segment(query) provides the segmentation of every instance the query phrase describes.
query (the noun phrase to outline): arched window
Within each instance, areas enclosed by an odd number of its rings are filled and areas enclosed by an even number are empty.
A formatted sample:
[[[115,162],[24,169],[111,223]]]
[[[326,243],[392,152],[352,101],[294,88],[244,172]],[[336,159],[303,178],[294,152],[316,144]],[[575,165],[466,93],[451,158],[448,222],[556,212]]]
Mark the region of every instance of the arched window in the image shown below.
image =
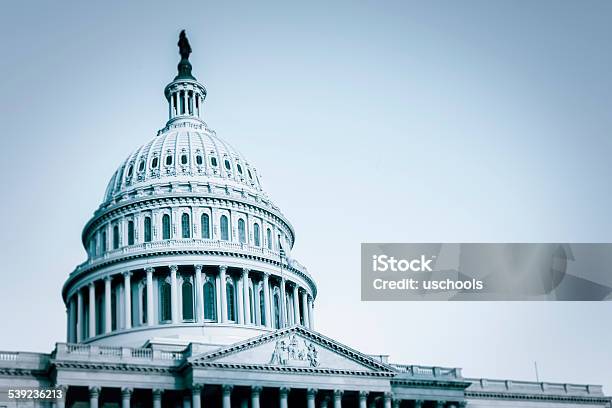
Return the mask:
[[[211,157],[211,165],[214,167],[218,166],[217,165],[217,159],[215,157]]]
[[[182,154],[184,155],[181,155],[181,164],[183,165],[187,165],[188,163],[188,156],[186,154]]]
[[[183,213],[181,217],[182,233],[182,238],[190,238],[190,218],[188,214],[187,213]]]
[[[171,166],[173,161],[173,157],[171,155],[167,155],[165,161],[166,166]]]
[[[196,157],[196,164],[198,165],[202,165],[203,163],[202,156],[198,154]]]
[[[260,228],[258,223],[254,223],[253,234],[254,232],[254,245],[258,247],[261,245],[260,234]]]
[[[208,214],[204,213],[201,217],[201,230],[202,238],[205,239],[209,239],[210,237],[210,220]]]
[[[204,297],[204,319],[209,320],[217,320],[216,313],[216,297],[214,283],[210,281],[205,282],[203,287]]]
[[[182,285],[182,315],[184,321],[190,321],[194,319],[194,313],[193,290],[193,286],[190,281],[185,280]]]
[[[164,214],[162,218],[162,236],[164,240],[169,239],[170,239],[170,217],[168,214]]]
[[[265,301],[265,297],[264,290],[260,288],[259,293],[259,300],[260,318],[260,322],[262,326],[266,326],[266,322]]]
[[[119,228],[116,224],[113,228],[113,249],[117,249],[119,246]]]
[[[236,321],[235,295],[233,282],[229,278],[226,282],[226,288],[227,310],[227,316],[228,320],[232,321]]]
[[[105,253],[107,250],[107,236],[105,231],[104,230],[101,234],[101,249],[102,253]]]
[[[280,299],[280,295],[278,291],[275,291],[273,297],[274,318],[274,327],[276,328],[280,328],[280,305],[281,307]]]
[[[272,250],[273,248],[272,237],[272,233],[270,228],[267,228],[266,234],[267,242],[268,249]]]
[[[229,230],[228,219],[226,215],[222,215],[220,219],[221,240],[229,240]]]
[[[158,157],[154,157],[152,160],[151,164],[151,168],[154,169],[158,167],[159,161]]]
[[[172,320],[171,301],[171,287],[169,283],[163,280],[160,284],[160,321],[165,322]]]
[[[133,245],[135,241],[134,226],[134,222],[130,220],[129,222],[128,220],[128,245]]]
[[[227,160],[224,161],[225,167],[227,170],[231,170],[231,166],[229,160],[225,159]]]
[[[246,235],[245,222],[242,218],[238,220],[238,228],[239,240],[241,243],[245,243],[246,241]]]
[[[151,217],[145,217],[144,220],[144,241],[146,242],[150,242],[151,240],[152,232]]]

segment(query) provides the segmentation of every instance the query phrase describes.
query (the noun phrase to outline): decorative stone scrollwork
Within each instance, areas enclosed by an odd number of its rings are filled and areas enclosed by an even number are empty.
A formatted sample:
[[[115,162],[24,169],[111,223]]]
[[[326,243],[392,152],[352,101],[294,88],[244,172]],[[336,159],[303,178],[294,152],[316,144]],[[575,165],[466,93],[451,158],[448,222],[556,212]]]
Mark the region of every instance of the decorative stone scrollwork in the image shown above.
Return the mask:
[[[315,367],[319,366],[319,361],[318,352],[314,344],[300,339],[294,334],[287,338],[282,338],[277,341],[269,364],[277,365],[292,366],[306,366]]]

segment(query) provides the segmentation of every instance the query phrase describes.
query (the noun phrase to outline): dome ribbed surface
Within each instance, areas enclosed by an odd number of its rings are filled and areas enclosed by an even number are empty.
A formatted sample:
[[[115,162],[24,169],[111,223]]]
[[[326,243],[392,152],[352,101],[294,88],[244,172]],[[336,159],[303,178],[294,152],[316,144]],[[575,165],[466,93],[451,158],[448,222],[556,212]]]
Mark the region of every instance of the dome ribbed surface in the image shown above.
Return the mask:
[[[132,190],[166,183],[192,181],[203,184],[208,182],[248,189],[259,195],[263,195],[257,172],[238,150],[234,149],[230,144],[216,136],[215,132],[207,129],[199,131],[179,128],[163,132],[130,154],[113,175],[108,185],[105,195],[105,203]]]

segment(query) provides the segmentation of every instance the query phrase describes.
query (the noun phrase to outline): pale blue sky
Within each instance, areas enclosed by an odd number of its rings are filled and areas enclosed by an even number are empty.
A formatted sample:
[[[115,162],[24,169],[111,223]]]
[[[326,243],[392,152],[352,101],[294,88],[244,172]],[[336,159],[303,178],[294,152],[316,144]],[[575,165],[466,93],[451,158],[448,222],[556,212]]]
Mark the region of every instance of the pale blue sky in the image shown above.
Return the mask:
[[[0,204],[3,282],[0,288],[0,349],[50,351],[54,342],[65,340],[65,314],[59,291],[67,274],[86,257],[80,242],[81,229],[99,203],[112,172],[133,149],[149,140],[166,121],[167,109],[162,88],[174,77],[178,58],[176,44],[179,29],[186,28],[192,44],[194,73],[210,91],[205,106],[206,123],[259,167],[265,188],[298,230],[295,254],[320,284],[315,316],[318,330],[366,353],[388,353],[394,362],[462,366],[466,375],[534,380],[533,360],[537,360],[543,380],[600,383],[612,394],[612,303],[362,303],[359,299],[360,242],[447,241],[538,241],[611,242],[612,234],[610,175],[612,171],[612,1],[531,1],[326,2],[266,3],[144,2],[13,2],[4,5],[0,18],[0,100],[3,199]]]

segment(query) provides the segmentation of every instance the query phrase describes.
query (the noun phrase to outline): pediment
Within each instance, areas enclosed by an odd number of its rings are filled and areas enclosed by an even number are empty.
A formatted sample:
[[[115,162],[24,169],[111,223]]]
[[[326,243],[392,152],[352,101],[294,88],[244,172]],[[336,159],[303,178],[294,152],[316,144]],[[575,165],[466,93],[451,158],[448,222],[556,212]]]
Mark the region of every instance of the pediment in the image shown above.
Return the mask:
[[[301,326],[294,326],[260,336],[211,352],[192,357],[190,361],[192,365],[199,366],[258,367],[273,368],[279,370],[287,369],[294,370],[298,369],[311,370],[383,373],[393,373],[393,369],[368,356]]]

